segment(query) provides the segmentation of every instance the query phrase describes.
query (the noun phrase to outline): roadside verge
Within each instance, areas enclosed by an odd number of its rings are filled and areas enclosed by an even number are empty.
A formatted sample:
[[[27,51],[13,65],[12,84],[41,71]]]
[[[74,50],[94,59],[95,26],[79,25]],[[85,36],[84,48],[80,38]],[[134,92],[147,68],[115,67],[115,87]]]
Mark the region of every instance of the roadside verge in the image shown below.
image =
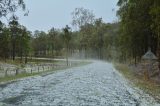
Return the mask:
[[[158,101],[160,101],[160,84],[157,83],[151,80],[145,80],[143,76],[140,76],[133,71],[135,70],[132,70],[129,66],[125,64],[121,64],[115,63],[114,65],[117,70],[118,71],[127,79],[128,79],[131,84],[135,87],[137,87],[153,97]]]

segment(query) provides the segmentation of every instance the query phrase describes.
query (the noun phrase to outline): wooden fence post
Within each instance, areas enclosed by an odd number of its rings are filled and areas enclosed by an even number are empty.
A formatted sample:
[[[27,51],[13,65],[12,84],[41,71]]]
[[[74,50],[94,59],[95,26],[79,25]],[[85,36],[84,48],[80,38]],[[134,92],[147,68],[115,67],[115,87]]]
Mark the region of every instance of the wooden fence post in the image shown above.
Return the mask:
[[[19,73],[19,68],[16,68],[16,75],[20,74]]]
[[[39,71],[39,65],[38,67],[38,73]]]
[[[31,68],[31,75],[32,73],[32,66]]]
[[[7,73],[8,71],[8,67],[5,71],[5,77],[9,75]]]

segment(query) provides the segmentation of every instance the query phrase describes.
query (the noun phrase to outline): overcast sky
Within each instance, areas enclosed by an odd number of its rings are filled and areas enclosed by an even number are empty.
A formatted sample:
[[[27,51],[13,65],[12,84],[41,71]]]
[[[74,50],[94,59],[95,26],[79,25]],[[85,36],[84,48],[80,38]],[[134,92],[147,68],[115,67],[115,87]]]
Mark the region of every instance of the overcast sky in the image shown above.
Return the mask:
[[[71,17],[71,12],[73,12],[75,8],[80,7],[87,8],[85,9],[93,10],[94,15],[95,13],[96,18],[98,18],[102,17],[105,22],[112,22],[116,20],[116,14],[115,10],[113,13],[112,9],[117,9],[116,3],[117,5],[118,0],[25,0],[26,6],[29,11],[29,15],[26,17],[25,18],[21,11],[20,15],[18,11],[18,14],[20,23],[27,27],[27,28],[32,31],[37,30],[49,31],[48,30],[53,27],[58,28],[62,28],[67,24],[71,26],[72,16]]]

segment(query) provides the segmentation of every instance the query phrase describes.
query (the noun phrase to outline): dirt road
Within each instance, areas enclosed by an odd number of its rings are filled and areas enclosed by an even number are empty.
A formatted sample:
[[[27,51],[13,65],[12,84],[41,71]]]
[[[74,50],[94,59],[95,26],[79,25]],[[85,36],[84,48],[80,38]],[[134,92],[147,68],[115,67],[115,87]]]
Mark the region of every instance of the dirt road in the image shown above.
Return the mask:
[[[62,106],[160,106],[160,105],[156,103],[154,99],[140,90],[131,86],[123,77],[123,76],[114,69],[113,65],[105,62],[99,61],[93,61],[93,63],[85,66],[77,67],[56,72],[50,75],[44,75],[27,78],[21,80],[7,85],[0,85],[0,100],[1,104],[5,104],[8,106],[14,106],[12,105],[19,106]]]

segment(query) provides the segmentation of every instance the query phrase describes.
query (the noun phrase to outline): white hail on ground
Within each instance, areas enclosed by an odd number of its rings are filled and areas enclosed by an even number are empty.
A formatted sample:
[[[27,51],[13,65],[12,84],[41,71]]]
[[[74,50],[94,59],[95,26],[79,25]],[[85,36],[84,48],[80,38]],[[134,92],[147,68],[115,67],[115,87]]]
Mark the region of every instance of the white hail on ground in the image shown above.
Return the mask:
[[[129,85],[127,81],[123,78],[123,76],[116,71],[113,66],[113,65],[105,62],[97,61],[93,61],[93,63],[85,66],[77,67],[60,71],[57,72],[50,75],[38,76],[33,77],[24,79],[2,87],[1,85],[0,90],[0,101],[9,105],[14,106],[12,105],[18,106],[16,105],[23,106],[31,106],[42,105],[47,106],[45,105],[58,106],[159,106],[154,99],[140,90]]]

